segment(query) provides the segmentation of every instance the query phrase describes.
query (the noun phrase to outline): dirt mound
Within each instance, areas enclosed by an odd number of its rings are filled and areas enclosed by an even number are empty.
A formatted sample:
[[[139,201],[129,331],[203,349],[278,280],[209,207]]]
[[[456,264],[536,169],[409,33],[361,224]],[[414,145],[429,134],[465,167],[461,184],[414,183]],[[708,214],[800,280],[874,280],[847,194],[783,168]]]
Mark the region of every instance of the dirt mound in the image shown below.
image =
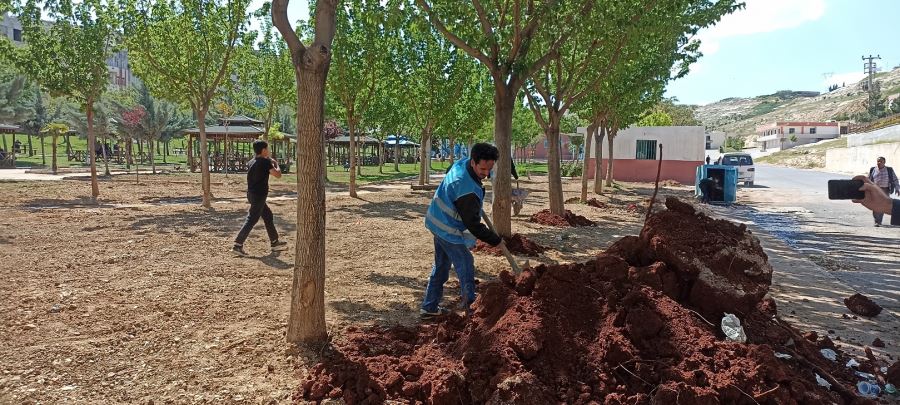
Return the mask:
[[[533,214],[529,221],[544,225],[562,227],[596,226],[596,223],[582,216],[575,214],[568,210],[566,210],[564,215],[559,215],[551,213],[549,209],[545,209]]]
[[[602,208],[607,208],[607,204],[598,200],[595,198],[591,198],[587,200],[586,204],[590,206],[595,208],[599,208],[604,209]]]
[[[869,317],[875,317],[882,311],[882,307],[877,304],[868,297],[858,293],[855,294],[843,300],[847,308],[852,312],[859,315]]]
[[[508,250],[514,254],[529,256],[537,256],[548,249],[530,240],[523,235],[519,234],[513,234],[513,236],[509,238],[504,238]],[[473,252],[490,254],[496,256],[502,256],[502,251],[498,248],[493,247],[479,240],[473,250]]]
[[[841,366],[850,358],[838,351],[839,362],[827,361],[818,352],[820,343],[804,339],[800,333],[766,313],[776,310],[764,297],[771,279],[771,268],[754,238],[745,229],[700,215],[676,200],[667,200],[668,210],[653,216],[639,237],[626,237],[591,262],[530,268],[516,278],[504,271],[498,279],[481,283],[470,320],[454,315],[437,324],[364,330],[352,329],[302,383],[295,399],[341,398],[347,403],[380,403],[390,399],[440,404],[477,403],[590,403],[727,404],[866,403],[846,387],[856,383],[854,377]],[[725,341],[718,327],[722,310],[739,315],[748,335],[748,344]],[[833,384],[831,391],[816,384],[816,373]],[[776,353],[789,354],[791,359],[778,359]]]
[[[900,386],[900,361],[896,361],[893,365],[889,367],[886,376],[886,380],[890,383],[896,386]]]

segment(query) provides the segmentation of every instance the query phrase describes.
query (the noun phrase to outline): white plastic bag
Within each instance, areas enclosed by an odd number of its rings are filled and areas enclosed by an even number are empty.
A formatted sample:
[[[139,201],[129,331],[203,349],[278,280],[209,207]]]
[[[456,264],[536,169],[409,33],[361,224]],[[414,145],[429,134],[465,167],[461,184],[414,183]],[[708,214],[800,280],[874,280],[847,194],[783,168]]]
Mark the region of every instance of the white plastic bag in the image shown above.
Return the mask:
[[[742,343],[746,343],[747,337],[739,319],[733,314],[725,313],[723,319],[722,317],[721,326],[722,330],[725,335],[727,340]]]

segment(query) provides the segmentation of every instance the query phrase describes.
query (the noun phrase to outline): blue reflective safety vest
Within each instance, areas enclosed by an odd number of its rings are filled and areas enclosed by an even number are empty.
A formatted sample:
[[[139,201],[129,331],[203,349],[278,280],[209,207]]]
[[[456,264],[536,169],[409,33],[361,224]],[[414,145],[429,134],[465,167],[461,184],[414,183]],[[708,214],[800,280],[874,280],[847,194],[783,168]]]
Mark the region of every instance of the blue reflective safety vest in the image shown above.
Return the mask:
[[[434,197],[427,211],[425,222],[427,228],[436,236],[448,242],[456,244],[463,244],[470,248],[475,246],[476,238],[467,230],[456,209],[454,203],[457,199],[468,194],[475,194],[481,202],[484,198],[484,189],[467,171],[470,159],[464,158],[455,163],[449,171],[435,192]]]

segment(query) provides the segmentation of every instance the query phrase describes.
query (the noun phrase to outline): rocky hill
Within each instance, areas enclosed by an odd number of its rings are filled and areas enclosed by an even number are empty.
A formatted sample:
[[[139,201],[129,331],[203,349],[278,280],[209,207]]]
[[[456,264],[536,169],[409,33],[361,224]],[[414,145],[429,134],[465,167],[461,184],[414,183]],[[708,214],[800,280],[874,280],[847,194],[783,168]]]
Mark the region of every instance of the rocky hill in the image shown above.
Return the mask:
[[[801,91],[780,91],[773,94],[759,96],[751,98],[728,98],[709,104],[697,107],[696,116],[711,130],[719,130],[745,137],[749,142],[756,139],[755,130],[756,126],[777,121],[818,121],[831,120],[841,116],[850,115],[864,110],[867,93],[862,90],[862,82],[849,84],[834,91],[822,94],[817,92]],[[896,97],[900,91],[900,68],[896,68],[891,71],[877,74],[875,79],[881,82],[882,93],[889,98]]]

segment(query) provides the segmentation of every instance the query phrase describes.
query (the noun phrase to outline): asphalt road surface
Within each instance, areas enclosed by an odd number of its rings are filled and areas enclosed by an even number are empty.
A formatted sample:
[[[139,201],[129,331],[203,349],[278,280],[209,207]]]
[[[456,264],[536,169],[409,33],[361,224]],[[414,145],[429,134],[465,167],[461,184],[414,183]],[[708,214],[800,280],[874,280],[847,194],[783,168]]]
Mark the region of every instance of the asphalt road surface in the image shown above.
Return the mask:
[[[848,179],[849,175],[762,165],[757,165],[755,187],[739,188],[737,205],[716,210],[722,214],[758,227],[780,239],[826,269],[836,278],[849,287],[871,297],[896,316],[900,316],[900,227],[875,227],[871,213],[863,207],[848,201],[829,201],[827,194],[827,181],[831,179]],[[890,223],[890,216],[885,216],[885,222]]]

